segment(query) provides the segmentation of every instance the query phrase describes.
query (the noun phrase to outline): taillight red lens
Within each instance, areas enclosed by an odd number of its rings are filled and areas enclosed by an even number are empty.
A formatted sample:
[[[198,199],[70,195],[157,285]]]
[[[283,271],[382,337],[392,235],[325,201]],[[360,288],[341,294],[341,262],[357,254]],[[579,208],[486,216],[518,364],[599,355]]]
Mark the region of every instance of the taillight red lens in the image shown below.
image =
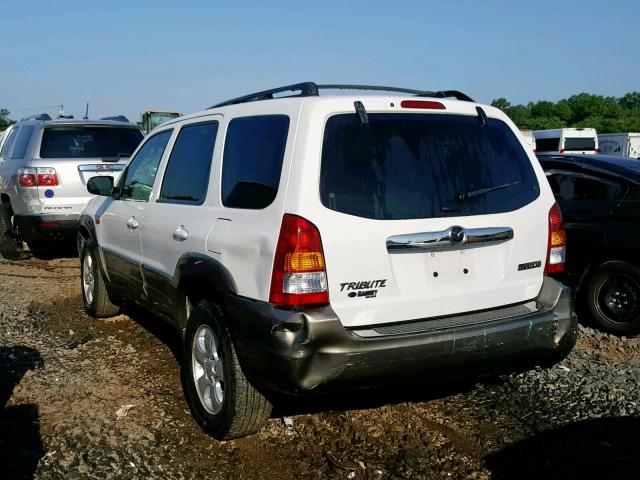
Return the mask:
[[[564,226],[562,213],[558,204],[554,204],[549,212],[549,226],[548,241],[547,258],[545,268],[545,273],[556,273],[564,271],[566,254],[566,234]]]
[[[275,253],[269,301],[280,306],[296,308],[306,306],[327,304],[329,300],[324,256],[319,231],[312,223],[301,217],[289,214],[284,214],[279,237]]]
[[[37,173],[35,168],[20,168],[17,175],[18,177],[18,185],[24,187],[37,187]]]
[[[55,168],[37,168],[38,186],[58,186],[59,184]]]
[[[404,108],[427,109],[433,109],[442,110],[446,109],[445,105],[440,102],[435,101],[413,100],[406,100],[401,102],[401,107]]]
[[[18,185],[23,187],[52,186],[58,186],[59,182],[55,168],[43,167],[39,168],[19,168],[18,173]]]

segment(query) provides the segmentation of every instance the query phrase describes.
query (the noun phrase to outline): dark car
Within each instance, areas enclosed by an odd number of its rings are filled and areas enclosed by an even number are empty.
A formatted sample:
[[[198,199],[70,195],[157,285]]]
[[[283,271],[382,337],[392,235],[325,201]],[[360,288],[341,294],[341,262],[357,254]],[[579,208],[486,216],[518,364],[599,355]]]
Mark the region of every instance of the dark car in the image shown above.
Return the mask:
[[[575,288],[579,314],[605,331],[621,335],[636,334],[640,332],[640,164],[638,160],[622,157],[599,155],[538,155],[539,159],[563,214],[567,237],[566,271],[555,275],[564,283]]]

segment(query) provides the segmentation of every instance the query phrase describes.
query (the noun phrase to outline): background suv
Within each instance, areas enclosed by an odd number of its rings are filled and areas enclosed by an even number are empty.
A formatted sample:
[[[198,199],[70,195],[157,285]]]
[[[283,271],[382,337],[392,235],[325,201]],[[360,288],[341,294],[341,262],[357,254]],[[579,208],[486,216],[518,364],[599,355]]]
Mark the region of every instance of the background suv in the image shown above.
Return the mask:
[[[42,114],[19,122],[11,127],[0,151],[0,252],[5,258],[14,259],[20,256],[22,242],[26,241],[32,251],[37,252],[49,247],[53,241],[67,237],[74,239],[79,212],[90,197],[85,186],[87,179],[96,175],[109,175],[117,178],[124,168],[129,157],[143,138],[140,128],[132,123],[102,120],[52,120],[48,115]]]
[[[233,438],[254,432],[270,417],[270,391],[293,394],[380,386],[392,382],[409,384],[459,375],[510,370],[555,362],[569,351],[576,339],[576,322],[568,290],[543,272],[562,270],[565,251],[563,220],[540,165],[526,147],[513,123],[498,109],[478,104],[460,92],[430,92],[402,89],[305,83],[245,96],[161,125],[147,136],[115,187],[108,177],[90,179],[88,190],[101,196],[90,201],[80,217],[79,243],[84,306],[95,317],[114,315],[120,306],[134,301],[175,325],[183,339],[182,367],[186,397],[197,423],[217,438]],[[385,94],[318,95],[320,88],[390,91]],[[299,91],[288,99],[273,97]]]

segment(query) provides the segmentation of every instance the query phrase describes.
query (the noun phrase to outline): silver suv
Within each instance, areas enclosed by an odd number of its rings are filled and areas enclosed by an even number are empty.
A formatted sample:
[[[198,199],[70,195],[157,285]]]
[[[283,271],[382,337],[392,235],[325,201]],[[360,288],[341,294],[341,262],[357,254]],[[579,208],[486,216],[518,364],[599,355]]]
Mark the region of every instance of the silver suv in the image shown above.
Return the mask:
[[[89,177],[100,175],[118,177],[126,165],[128,158],[144,137],[137,124],[121,121],[52,119],[48,114],[41,114],[23,120],[14,125],[6,135],[0,153],[0,254],[9,259],[20,258],[23,241],[34,252],[43,251],[59,240],[74,239],[79,213],[90,197],[85,186]]]

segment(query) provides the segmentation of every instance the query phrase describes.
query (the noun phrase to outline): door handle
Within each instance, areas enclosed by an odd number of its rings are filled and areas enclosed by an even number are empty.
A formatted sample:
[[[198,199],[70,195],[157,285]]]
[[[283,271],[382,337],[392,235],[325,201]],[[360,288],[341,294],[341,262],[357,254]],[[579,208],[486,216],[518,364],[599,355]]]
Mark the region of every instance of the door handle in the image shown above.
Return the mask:
[[[132,217],[128,219],[126,223],[128,228],[132,230],[134,230],[138,228],[139,227],[139,223],[137,219],[134,217]]]
[[[188,239],[189,235],[188,231],[185,229],[183,225],[180,225],[173,233],[173,239],[177,241],[178,242],[180,242],[184,241]]]

